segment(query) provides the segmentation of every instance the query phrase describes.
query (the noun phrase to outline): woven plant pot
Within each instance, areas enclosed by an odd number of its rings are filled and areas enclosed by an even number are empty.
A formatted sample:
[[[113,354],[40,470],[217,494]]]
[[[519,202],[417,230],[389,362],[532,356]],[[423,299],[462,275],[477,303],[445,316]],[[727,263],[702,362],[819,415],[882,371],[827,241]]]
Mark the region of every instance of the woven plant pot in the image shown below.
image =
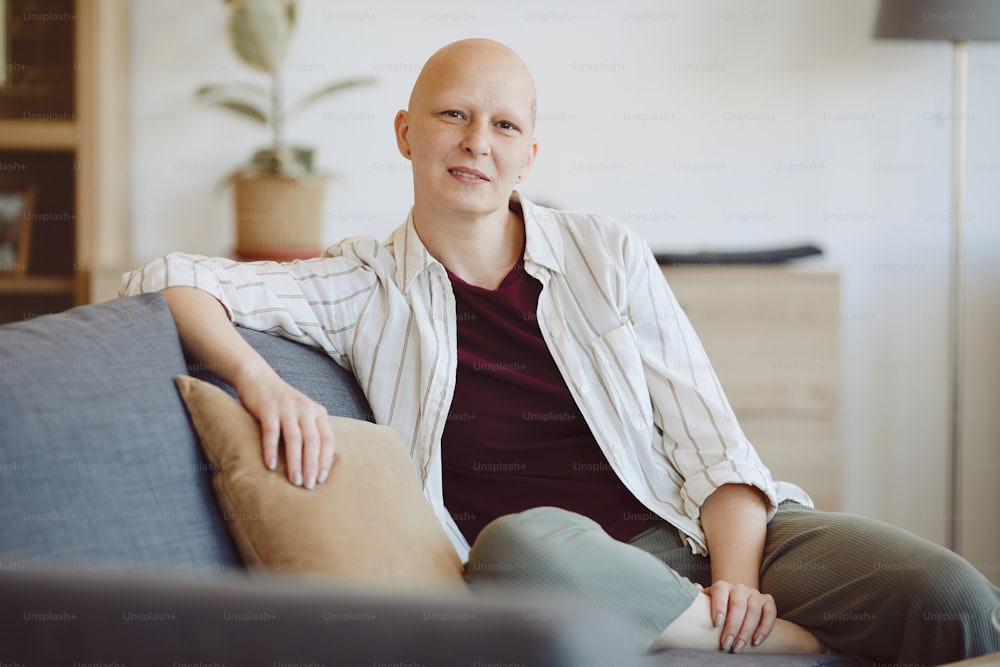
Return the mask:
[[[322,252],[322,217],[323,203],[328,177],[321,175],[311,175],[293,178],[276,174],[247,174],[234,175],[233,182],[236,222],[236,258],[243,261],[269,260],[286,261],[316,257]]]

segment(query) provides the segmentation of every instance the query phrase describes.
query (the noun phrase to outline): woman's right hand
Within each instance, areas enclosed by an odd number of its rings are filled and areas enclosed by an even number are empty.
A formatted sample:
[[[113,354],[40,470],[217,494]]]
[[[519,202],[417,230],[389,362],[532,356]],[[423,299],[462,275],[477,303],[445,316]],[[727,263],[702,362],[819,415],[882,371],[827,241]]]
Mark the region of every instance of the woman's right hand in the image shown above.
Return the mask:
[[[293,484],[310,489],[326,480],[334,457],[335,439],[325,407],[300,392],[283,380],[269,367],[257,367],[239,374],[234,385],[244,405],[250,413],[256,417],[261,425],[263,458],[266,466],[273,471],[279,464],[279,441],[283,442],[287,478]]]
[[[194,360],[212,365],[217,376],[235,388],[244,405],[261,425],[264,463],[272,470],[279,466],[279,441],[283,441],[285,449],[286,476],[291,483],[310,489],[326,480],[334,455],[334,437],[325,408],[286,383],[268,364],[266,360],[237,333],[231,323],[225,307],[211,294],[192,287],[170,287],[162,290],[186,353]]]

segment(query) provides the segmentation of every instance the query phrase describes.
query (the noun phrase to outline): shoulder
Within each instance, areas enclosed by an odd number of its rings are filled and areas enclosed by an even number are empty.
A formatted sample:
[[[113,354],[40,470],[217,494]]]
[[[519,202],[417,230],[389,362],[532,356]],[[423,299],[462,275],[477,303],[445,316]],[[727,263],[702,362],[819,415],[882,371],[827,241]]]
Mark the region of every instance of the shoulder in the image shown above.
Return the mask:
[[[394,279],[396,262],[391,241],[387,242],[382,242],[373,237],[354,236],[345,238],[327,248],[321,256],[325,259],[334,259],[345,268],[353,267],[381,280],[390,282]]]
[[[323,254],[324,257],[350,256],[362,261],[384,261],[386,252],[391,255],[391,251],[386,242],[382,242],[371,236],[352,236],[346,237],[327,247]]]
[[[561,246],[561,251],[567,259],[576,254],[591,260],[609,262],[616,264],[629,264],[637,260],[646,250],[646,244],[635,231],[615,218],[598,213],[555,209],[522,200],[526,224],[532,221],[540,234]]]

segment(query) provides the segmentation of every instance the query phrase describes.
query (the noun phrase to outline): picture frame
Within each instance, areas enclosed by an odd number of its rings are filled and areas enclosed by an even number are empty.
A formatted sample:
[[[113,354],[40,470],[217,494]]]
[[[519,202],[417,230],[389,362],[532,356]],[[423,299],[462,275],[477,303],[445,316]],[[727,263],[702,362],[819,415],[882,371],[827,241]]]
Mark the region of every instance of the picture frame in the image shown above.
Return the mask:
[[[32,223],[34,216],[35,188],[31,186],[12,187],[8,186],[0,186],[0,278],[23,276],[27,273]]]

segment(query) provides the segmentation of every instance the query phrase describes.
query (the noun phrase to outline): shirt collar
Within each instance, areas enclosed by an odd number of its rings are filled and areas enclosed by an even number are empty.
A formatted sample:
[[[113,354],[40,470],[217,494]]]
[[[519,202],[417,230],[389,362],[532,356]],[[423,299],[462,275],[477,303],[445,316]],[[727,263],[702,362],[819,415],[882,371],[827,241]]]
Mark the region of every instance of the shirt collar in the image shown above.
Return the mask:
[[[533,274],[532,264],[562,273],[562,240],[556,222],[557,212],[534,204],[515,191],[511,196],[509,205],[512,210],[520,211],[525,224],[525,243],[524,258],[526,270]],[[390,236],[396,258],[396,280],[404,292],[409,290],[413,282],[424,270],[433,265],[438,265],[443,272],[445,267],[429,253],[416,232],[412,207],[405,223]]]
[[[563,256],[562,239],[557,222],[558,211],[539,206],[522,197],[515,191],[510,200],[510,208],[521,210],[525,226],[525,246],[524,257],[526,269],[531,273],[531,266],[536,265],[559,273],[563,272],[562,260]]]
[[[429,266],[440,263],[428,251],[421,240],[415,228],[412,207],[404,224],[395,230],[391,237],[396,259],[396,281],[403,291],[407,292],[416,278]]]

